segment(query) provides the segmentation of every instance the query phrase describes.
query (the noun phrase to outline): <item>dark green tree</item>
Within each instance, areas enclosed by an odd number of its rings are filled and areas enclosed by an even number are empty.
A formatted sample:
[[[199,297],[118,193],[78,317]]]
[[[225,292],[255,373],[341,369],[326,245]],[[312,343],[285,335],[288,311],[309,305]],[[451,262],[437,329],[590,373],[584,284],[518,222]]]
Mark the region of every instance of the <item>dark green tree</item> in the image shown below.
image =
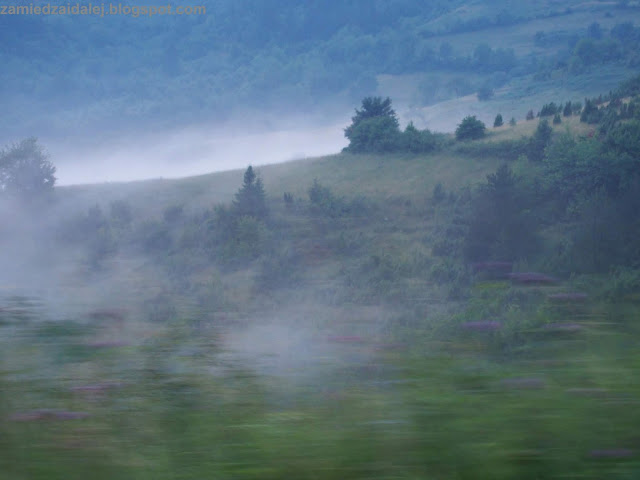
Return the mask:
[[[568,117],[572,115],[572,105],[571,101],[567,101],[565,105],[563,111],[563,116]]]
[[[428,129],[422,130],[417,129],[411,121],[405,129],[401,136],[401,146],[403,151],[407,151],[413,153],[425,153],[434,150],[437,146],[437,137],[430,131]]]
[[[543,160],[545,152],[545,148],[549,145],[552,136],[553,130],[546,119],[541,119],[536,130],[529,142],[528,151],[528,158],[532,161],[538,162]]]
[[[522,179],[516,176],[507,165],[503,163],[494,174],[487,175],[487,183],[482,185],[474,200],[470,218],[469,230],[464,245],[464,252],[467,260],[474,261],[491,259],[498,260],[513,260],[525,258],[535,252],[537,243],[536,226],[533,218],[529,212],[531,204],[530,195]]]
[[[555,125],[563,123],[562,122],[562,121],[560,113],[556,113],[554,116],[553,120],[553,124]]]
[[[356,109],[356,115],[352,117],[352,124],[345,129],[345,136],[351,142],[345,150],[355,153],[370,152],[382,152],[393,151],[399,147],[400,136],[399,123],[395,112],[391,106],[391,98],[382,99],[382,97],[365,97],[362,102],[361,110]]]
[[[458,126],[455,132],[456,140],[471,140],[478,139],[484,137],[486,128],[484,123],[476,118],[475,116],[466,116]]]
[[[235,196],[233,203],[233,212],[238,216],[251,216],[258,219],[262,219],[268,216],[268,209],[266,203],[266,197],[262,180],[256,176],[252,166],[249,166],[244,174],[244,181],[242,186]]]
[[[362,109],[360,110],[356,109],[356,115],[352,119],[352,124],[345,129],[345,136],[349,139],[351,131],[355,128],[363,121],[377,117],[386,117],[392,119],[395,123],[397,127],[399,126],[396,114],[391,105],[391,100],[388,96],[385,100],[380,97],[367,97],[362,100]]]
[[[351,144],[344,150],[354,153],[391,152],[399,149],[401,141],[401,134],[396,121],[390,117],[384,116],[379,116],[366,119],[359,123],[356,127],[351,130],[349,138]]]
[[[0,151],[0,191],[25,197],[33,197],[53,189],[56,179],[55,174],[56,168],[49,160],[48,155],[38,143],[36,137],[31,137]]]
[[[602,111],[598,107],[594,101],[589,99],[585,99],[585,105],[583,110],[581,114],[580,121],[584,123],[594,124],[598,123],[601,119],[603,115]]]
[[[496,128],[502,126],[503,126],[503,118],[501,114],[499,112],[495,118],[493,126]]]
[[[551,102],[551,103],[543,105],[543,106],[539,114],[540,117],[552,116],[559,112],[560,110],[560,106],[556,105],[555,102]]]
[[[532,120],[535,118],[533,110],[529,110],[526,115],[526,119],[527,121]]]

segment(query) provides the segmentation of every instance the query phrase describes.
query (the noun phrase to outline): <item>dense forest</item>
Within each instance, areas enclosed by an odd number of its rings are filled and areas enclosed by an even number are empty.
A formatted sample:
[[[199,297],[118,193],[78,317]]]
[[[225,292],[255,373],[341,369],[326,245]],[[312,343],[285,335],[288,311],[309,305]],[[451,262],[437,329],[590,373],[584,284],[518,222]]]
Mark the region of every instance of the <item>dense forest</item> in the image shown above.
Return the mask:
[[[538,2],[535,6],[504,0],[490,3],[430,2],[399,0],[391,2],[347,1],[341,2],[311,1],[307,2],[206,0],[200,3],[208,9],[205,15],[137,17],[130,16],[0,15],[0,34],[2,63],[0,99],[6,107],[1,124],[5,132],[62,131],[88,126],[134,125],[141,120],[153,124],[172,122],[221,121],[238,110],[287,112],[294,106],[315,111],[338,103],[341,109],[366,95],[378,93],[380,75],[424,75],[420,104],[427,104],[477,92],[482,100],[513,79],[533,76],[540,81],[600,71],[603,64],[634,68],[638,63],[637,53],[640,31],[634,24],[639,10],[631,3]],[[527,46],[516,50],[503,40],[513,34],[511,27],[527,29],[532,25],[542,28],[528,34]],[[580,23],[585,12],[604,22]],[[449,82],[429,75],[435,72],[454,76]],[[483,37],[489,31],[504,32],[504,38]]]

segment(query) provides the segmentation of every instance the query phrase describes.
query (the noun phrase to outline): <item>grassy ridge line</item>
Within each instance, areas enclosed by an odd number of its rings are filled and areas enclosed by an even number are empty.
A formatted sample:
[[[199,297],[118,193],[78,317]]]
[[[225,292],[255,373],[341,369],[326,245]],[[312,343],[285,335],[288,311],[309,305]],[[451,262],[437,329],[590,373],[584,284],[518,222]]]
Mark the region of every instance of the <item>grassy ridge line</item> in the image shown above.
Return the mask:
[[[375,199],[385,199],[397,196],[420,198],[430,194],[437,183],[441,183],[450,190],[485,181],[485,175],[494,171],[502,161],[494,158],[477,160],[445,148],[442,152],[426,155],[398,154],[357,155],[351,154],[338,154],[261,166],[256,169],[263,179],[267,194],[274,201],[280,201],[284,192],[292,192],[294,196],[306,198],[308,189],[314,178],[327,185],[337,194],[351,196],[363,195]],[[135,207],[151,214],[160,213],[166,206],[180,204],[192,209],[207,208],[214,204],[230,202],[242,182],[244,168],[177,179],[160,179],[58,187],[57,191],[61,201],[90,205],[97,203],[104,204],[123,199],[131,202]],[[489,143],[517,139],[532,135],[538,124],[538,119],[531,121],[521,121],[514,127],[506,126],[488,130],[487,138],[478,143]],[[578,117],[563,118],[563,124],[553,126],[556,131],[569,130],[580,135],[587,134],[593,127],[580,123]]]

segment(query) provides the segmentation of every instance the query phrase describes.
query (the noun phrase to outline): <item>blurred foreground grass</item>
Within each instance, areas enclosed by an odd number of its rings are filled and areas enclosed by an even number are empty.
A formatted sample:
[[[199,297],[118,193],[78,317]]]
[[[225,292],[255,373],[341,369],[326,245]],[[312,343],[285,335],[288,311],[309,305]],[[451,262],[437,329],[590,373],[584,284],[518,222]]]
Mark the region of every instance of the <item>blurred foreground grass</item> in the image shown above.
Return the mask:
[[[624,304],[552,302],[543,289],[523,289],[498,282],[477,286],[465,312],[424,330],[413,332],[399,343],[364,337],[317,337],[318,355],[302,367],[271,375],[229,353],[220,329],[186,324],[150,328],[144,336],[103,342],[105,328],[87,318],[49,319],[35,300],[17,299],[0,313],[1,366],[0,379],[0,479],[280,479],[284,478],[475,479],[544,479],[548,478],[627,479],[640,478],[640,401],[637,303]],[[476,320],[494,309],[509,312],[498,321]]]

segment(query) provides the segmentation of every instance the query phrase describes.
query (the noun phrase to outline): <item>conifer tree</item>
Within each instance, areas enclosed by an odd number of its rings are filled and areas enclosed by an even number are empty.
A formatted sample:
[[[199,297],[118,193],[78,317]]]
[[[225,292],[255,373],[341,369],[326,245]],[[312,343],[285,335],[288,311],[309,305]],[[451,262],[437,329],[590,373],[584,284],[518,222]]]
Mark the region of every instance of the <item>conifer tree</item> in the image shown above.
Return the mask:
[[[236,215],[241,216],[251,216],[259,219],[263,219],[268,215],[268,211],[266,203],[266,197],[262,181],[255,173],[251,165],[245,170],[243,184],[239,191],[235,194],[235,198],[233,202],[233,209]]]

